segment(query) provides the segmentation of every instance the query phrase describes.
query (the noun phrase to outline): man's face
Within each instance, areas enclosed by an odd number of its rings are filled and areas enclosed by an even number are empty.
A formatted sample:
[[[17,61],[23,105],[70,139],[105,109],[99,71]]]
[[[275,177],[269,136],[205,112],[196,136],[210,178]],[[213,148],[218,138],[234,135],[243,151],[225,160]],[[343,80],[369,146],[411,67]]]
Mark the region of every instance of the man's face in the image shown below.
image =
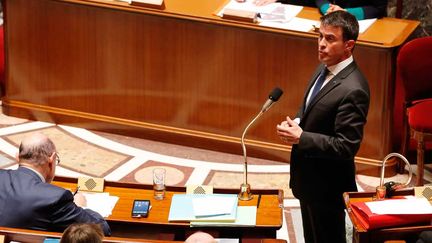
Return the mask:
[[[321,25],[320,28],[320,35],[318,41],[318,57],[320,61],[328,66],[334,65],[348,58],[351,54],[351,50],[354,44],[354,40],[346,41],[343,40],[342,32],[342,28],[340,27]]]

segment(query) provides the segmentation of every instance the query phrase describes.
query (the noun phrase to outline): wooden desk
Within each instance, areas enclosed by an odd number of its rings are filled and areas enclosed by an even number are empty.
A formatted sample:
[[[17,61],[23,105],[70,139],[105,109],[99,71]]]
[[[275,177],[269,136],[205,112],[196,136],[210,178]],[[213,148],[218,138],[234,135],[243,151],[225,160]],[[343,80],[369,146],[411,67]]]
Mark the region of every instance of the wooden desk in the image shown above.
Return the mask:
[[[172,196],[177,193],[185,193],[185,188],[181,187],[168,187],[165,199],[160,201],[154,200],[152,187],[151,185],[131,184],[127,184],[115,182],[105,182],[105,192],[109,192],[112,196],[118,196],[119,200],[116,205],[111,216],[110,215],[107,219],[112,231],[113,236],[127,237],[160,238],[168,238],[178,240],[184,240],[186,235],[191,232],[200,229],[207,230],[214,233],[219,238],[276,238],[276,232],[282,225],[282,221],[283,190],[253,190],[254,195],[262,194],[260,204],[257,210],[256,223],[256,227],[206,227],[190,228],[189,222],[169,222],[168,219]],[[152,207],[147,218],[131,218],[131,211],[134,199],[150,199]],[[68,189],[72,189],[76,188],[77,180],[72,178],[56,177],[54,184]],[[239,201],[239,205],[243,206],[250,205],[257,205],[258,196],[256,196],[250,201]],[[232,193],[237,194],[239,190],[225,189],[214,189],[214,193]]]
[[[350,205],[351,202],[361,202],[372,201],[372,198],[375,194],[375,192],[350,192],[344,194],[346,206],[349,216],[353,224],[353,243],[381,243],[387,240],[404,240],[407,242],[415,242],[418,238],[419,233],[426,230],[432,230],[432,224],[424,225],[416,225],[400,227],[394,227],[371,230],[366,230],[359,222],[356,216],[352,212]],[[408,190],[403,190],[395,192],[395,196],[414,195],[414,189],[410,189]]]
[[[317,34],[312,32],[300,32],[264,27],[254,24],[223,20],[213,14],[226,0],[165,0],[166,9],[162,11],[131,6],[123,2],[104,0],[3,0],[5,12],[6,94],[3,100],[3,112],[8,115],[117,133],[228,152],[241,153],[239,142],[243,129],[256,114],[273,88],[279,85],[285,92],[280,101],[250,129],[247,137],[248,155],[288,162],[290,147],[283,144],[275,134],[275,126],[288,115],[295,116],[309,79],[317,64]],[[353,55],[370,83],[371,93],[371,105],[363,141],[356,161],[362,165],[381,166],[380,162],[392,149],[392,133],[391,128],[396,50],[418,26],[418,21],[385,18],[379,20],[360,36]],[[315,19],[320,16],[316,8],[305,8],[298,16]]]
[[[4,227],[0,227],[0,235],[5,235],[6,239],[5,243],[7,243],[11,241],[25,243],[41,243],[47,238],[61,238],[62,233],[54,232],[42,231],[25,229]],[[103,243],[145,243],[143,242],[152,243],[179,243],[184,241],[155,240],[147,239],[136,239],[116,237],[104,237]]]
[[[5,243],[9,243],[11,241],[26,243],[41,243],[47,238],[61,238],[62,233],[43,231],[31,230],[25,229],[4,227],[0,227],[0,236],[2,235],[6,236]],[[145,243],[143,242],[152,243],[179,243],[184,241],[155,240],[149,239],[134,239],[130,238],[110,237],[104,237],[103,242],[106,243]],[[286,243],[286,240],[272,239],[262,239],[254,242],[258,243]]]

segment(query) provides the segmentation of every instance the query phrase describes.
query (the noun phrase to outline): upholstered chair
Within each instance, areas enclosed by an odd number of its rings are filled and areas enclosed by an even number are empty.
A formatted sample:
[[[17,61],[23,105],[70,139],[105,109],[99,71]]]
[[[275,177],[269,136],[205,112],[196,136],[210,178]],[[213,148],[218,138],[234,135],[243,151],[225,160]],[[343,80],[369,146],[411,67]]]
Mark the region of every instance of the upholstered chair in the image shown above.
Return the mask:
[[[416,185],[419,186],[423,185],[425,144],[426,141],[432,141],[432,37],[421,37],[413,40],[407,43],[401,48],[397,58],[397,76],[401,79],[405,92],[404,111],[405,113],[404,120],[403,152],[406,156],[411,139],[416,140],[417,160],[417,176]]]

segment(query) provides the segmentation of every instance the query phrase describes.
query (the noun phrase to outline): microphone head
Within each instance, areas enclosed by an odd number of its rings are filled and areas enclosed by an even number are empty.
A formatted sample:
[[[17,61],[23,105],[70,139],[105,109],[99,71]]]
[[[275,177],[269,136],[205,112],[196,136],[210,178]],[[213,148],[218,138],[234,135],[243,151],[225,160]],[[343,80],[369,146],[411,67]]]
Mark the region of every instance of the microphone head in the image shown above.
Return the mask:
[[[276,87],[271,91],[271,93],[269,95],[269,99],[273,101],[274,102],[278,101],[278,99],[282,96],[283,92],[280,88]]]

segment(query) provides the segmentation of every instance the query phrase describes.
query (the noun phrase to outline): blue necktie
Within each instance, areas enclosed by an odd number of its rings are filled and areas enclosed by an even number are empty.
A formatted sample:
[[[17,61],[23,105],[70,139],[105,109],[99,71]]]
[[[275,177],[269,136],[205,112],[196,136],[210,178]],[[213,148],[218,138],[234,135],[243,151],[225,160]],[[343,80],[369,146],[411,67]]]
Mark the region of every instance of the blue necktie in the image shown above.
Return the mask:
[[[329,73],[329,70],[325,67],[321,72],[319,76],[316,81],[315,85],[313,89],[308,102],[307,105],[309,105],[315,97],[320,90],[326,78]]]

